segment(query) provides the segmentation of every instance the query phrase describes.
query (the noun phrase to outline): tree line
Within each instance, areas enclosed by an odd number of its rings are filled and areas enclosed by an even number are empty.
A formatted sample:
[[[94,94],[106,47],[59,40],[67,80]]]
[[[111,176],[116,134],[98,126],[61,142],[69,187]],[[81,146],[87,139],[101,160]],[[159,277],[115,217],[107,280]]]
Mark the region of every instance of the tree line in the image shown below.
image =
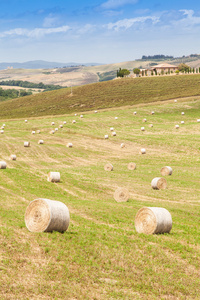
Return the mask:
[[[24,88],[28,88],[33,89],[31,88],[44,89],[46,91],[56,90],[59,89],[63,88],[62,86],[50,84],[47,85],[41,82],[39,83],[34,83],[26,81],[18,80],[9,80],[5,81],[0,81],[0,85],[13,86],[23,87]]]

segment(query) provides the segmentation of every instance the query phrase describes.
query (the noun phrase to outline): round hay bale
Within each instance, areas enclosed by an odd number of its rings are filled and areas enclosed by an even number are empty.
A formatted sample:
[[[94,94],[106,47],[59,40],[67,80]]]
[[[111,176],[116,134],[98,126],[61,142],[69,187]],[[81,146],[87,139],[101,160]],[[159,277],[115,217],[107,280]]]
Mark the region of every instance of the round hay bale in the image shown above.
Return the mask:
[[[125,188],[117,188],[114,193],[114,199],[118,202],[127,202],[129,198],[129,191]]]
[[[177,101],[178,100],[174,100],[175,104]]]
[[[54,134],[55,132],[56,131],[52,130],[51,129],[50,134]]]
[[[28,141],[24,142],[24,147],[30,147],[30,142],[26,142]]]
[[[67,230],[69,226],[70,218],[69,211],[66,205],[63,203],[59,201],[52,200],[41,198],[33,200],[26,209],[25,216],[25,222],[27,229],[31,232],[50,232],[54,231],[63,232]]]
[[[74,115],[75,116],[77,116],[76,112]]]
[[[200,119],[197,119],[197,122],[200,122]]]
[[[73,120],[72,123],[76,123],[76,120]]]
[[[47,181],[52,182],[60,182],[60,172],[49,172],[47,177]]]
[[[179,125],[175,125],[175,128],[178,129],[179,129]]]
[[[152,126],[153,128],[153,124],[152,124],[147,125],[151,128]]]
[[[141,131],[145,131],[145,127],[141,127]]]
[[[95,114],[96,113],[99,111],[95,110]]]
[[[58,126],[61,128],[63,128],[63,125],[61,124]]]
[[[116,136],[116,132],[112,132],[112,136]]]
[[[51,125],[55,125],[55,122],[52,122]]]
[[[25,124],[26,123],[29,121],[25,120]]]
[[[107,135],[105,135],[104,138],[107,139],[110,137]]]
[[[44,141],[43,140],[39,140],[38,143],[39,144],[44,144]]]
[[[151,115],[154,115],[155,112],[153,111],[152,110]]]
[[[107,163],[104,167],[104,170],[107,171],[113,171],[113,165],[111,163]]]
[[[165,178],[160,177],[156,177],[151,181],[151,185],[153,189],[158,189],[156,190],[165,189],[167,188],[167,183]]]
[[[6,169],[7,165],[5,161],[0,161],[0,169]]]
[[[4,126],[2,126],[1,129],[4,130]]]
[[[4,134],[4,130],[1,130],[1,132],[0,130],[1,134]]]
[[[148,120],[145,118],[144,117],[143,122],[146,122]]]
[[[141,148],[140,150],[140,154],[146,154],[146,149],[145,148]]]
[[[123,148],[125,148],[125,144],[123,143],[121,143],[120,147]]]
[[[32,131],[31,134],[35,134],[35,131]]]
[[[130,162],[128,165],[128,169],[131,170],[135,170],[136,168],[136,164],[134,162]]]
[[[137,213],[135,219],[135,226],[136,230],[138,233],[151,234],[155,234],[168,233],[171,231],[172,227],[172,219],[171,215],[167,209],[159,207],[142,207]]]
[[[58,131],[58,128],[55,128],[55,131]]]
[[[184,115],[186,113],[182,112],[181,111],[181,115]]]
[[[162,168],[161,171],[161,175],[164,176],[172,175],[172,168],[170,166],[166,166]]]
[[[17,156],[16,158],[16,155],[12,154],[10,157],[11,160],[16,160]]]
[[[7,126],[5,125],[7,124],[3,124],[3,127]]]
[[[115,117],[115,120],[119,119],[117,118],[119,117]]]
[[[181,121],[181,124],[184,124],[184,121]]]
[[[80,118],[83,118],[83,115],[80,115]]]
[[[67,147],[72,148],[73,146],[73,145],[70,141],[67,145]]]
[[[113,131],[115,129],[112,127],[111,126],[110,131]]]
[[[132,114],[136,115],[138,113],[136,111]]]
[[[36,133],[40,134],[42,132],[39,130],[37,130]]]
[[[66,121],[63,121],[63,124],[66,124]]]

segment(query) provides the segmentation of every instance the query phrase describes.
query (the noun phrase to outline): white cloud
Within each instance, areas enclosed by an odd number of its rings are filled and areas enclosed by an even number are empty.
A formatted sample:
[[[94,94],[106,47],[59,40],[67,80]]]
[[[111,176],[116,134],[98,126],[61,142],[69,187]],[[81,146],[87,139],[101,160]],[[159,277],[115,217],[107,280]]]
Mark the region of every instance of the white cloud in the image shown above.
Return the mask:
[[[54,27],[54,26],[59,24],[57,24],[58,18],[50,15],[51,16],[49,16],[44,19],[43,26],[46,27]]]
[[[153,24],[155,24],[159,22],[159,17],[151,16],[147,16],[145,17],[139,17],[135,18],[127,19],[120,20],[114,23],[111,23],[107,24],[107,28],[110,30],[120,31],[118,30],[122,29],[128,29],[134,25],[134,24],[139,23],[143,23],[147,21],[152,21]]]
[[[93,32],[95,30],[96,26],[95,25],[87,24],[85,25],[79,29],[78,29],[77,33],[80,34],[85,34],[89,32]]]
[[[198,17],[194,16],[194,11],[192,10],[180,10],[180,12],[183,12],[183,16],[186,16],[178,21],[178,22],[185,23],[185,26],[198,25],[200,24],[200,17]]]
[[[32,38],[37,38],[42,37],[46,35],[57,33],[64,33],[70,30],[70,27],[66,25],[66,26],[57,27],[53,28],[36,28],[32,30],[27,29],[23,28],[17,28],[2,32],[1,34],[0,32],[0,38],[2,38],[10,36],[16,37],[17,36],[22,36]]]
[[[138,2],[138,0],[109,0],[107,1],[103,3],[102,3],[100,7],[104,9],[115,9],[119,7],[121,7],[128,4],[134,4]]]

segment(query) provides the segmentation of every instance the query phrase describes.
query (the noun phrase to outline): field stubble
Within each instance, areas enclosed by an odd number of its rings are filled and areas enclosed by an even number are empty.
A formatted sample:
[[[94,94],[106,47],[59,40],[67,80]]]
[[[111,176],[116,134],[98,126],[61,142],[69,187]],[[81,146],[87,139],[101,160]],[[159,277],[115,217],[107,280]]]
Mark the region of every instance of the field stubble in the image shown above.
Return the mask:
[[[200,291],[200,248],[199,225],[200,218],[199,131],[200,124],[196,122],[200,101],[195,100],[141,107],[137,106],[137,116],[132,115],[136,108],[119,109],[85,114],[83,119],[76,117],[76,124],[71,124],[75,116],[70,115],[30,119],[25,124],[23,119],[6,121],[5,134],[0,135],[0,147],[1,159],[7,162],[7,170],[0,170],[0,245],[0,294],[2,299],[197,299]],[[25,226],[24,215],[27,204],[37,198],[46,198],[63,202],[68,206],[71,218],[69,229],[64,233],[30,233]],[[134,219],[137,212],[142,206],[156,206],[166,208],[172,214],[173,224],[171,234],[153,235],[136,234]],[[151,187],[151,180],[160,174],[161,167],[170,165],[174,173],[166,178],[168,186],[166,190],[155,191]],[[130,201],[117,204],[112,195],[117,187],[126,187],[130,193]],[[61,172],[61,182],[57,184],[47,182],[47,174],[51,171]],[[66,124],[53,135],[49,134],[52,120],[57,128],[65,120]],[[112,163],[114,170],[110,172],[104,171],[104,165],[108,162]],[[134,171],[127,168],[129,162],[135,162],[137,167]],[[23,148],[24,140],[30,141],[31,148]],[[9,154],[17,154],[17,161],[10,161]],[[181,111],[185,111],[184,119],[185,124],[181,126]],[[145,155],[138,154],[142,146],[147,150]],[[112,137],[110,127],[114,128],[118,136]],[[31,131],[41,129],[41,134],[31,135]],[[68,142],[73,142],[73,148],[66,148]],[[44,140],[44,145],[38,145],[39,138]],[[174,128],[177,121],[180,126],[179,131]],[[109,134],[109,140],[104,139],[105,134]],[[145,132],[139,130],[144,124]],[[146,124],[142,123],[143,118],[147,118]],[[121,143],[125,143],[125,148],[120,148]],[[152,122],[153,128],[147,127]],[[155,114],[149,115],[153,109]]]

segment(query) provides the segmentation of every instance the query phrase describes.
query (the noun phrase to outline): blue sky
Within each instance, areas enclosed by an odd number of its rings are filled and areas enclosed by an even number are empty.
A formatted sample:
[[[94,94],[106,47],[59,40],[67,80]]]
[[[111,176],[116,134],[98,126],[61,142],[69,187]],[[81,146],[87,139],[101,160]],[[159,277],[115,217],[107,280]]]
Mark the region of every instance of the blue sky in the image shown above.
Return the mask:
[[[42,60],[62,62],[75,62],[84,63],[88,62],[111,63],[133,60],[146,55],[161,54],[179,56],[200,53],[200,1],[194,0],[187,1],[171,0],[164,1],[158,0],[89,0],[82,1],[70,0],[0,0],[0,62],[22,62],[30,60]]]

